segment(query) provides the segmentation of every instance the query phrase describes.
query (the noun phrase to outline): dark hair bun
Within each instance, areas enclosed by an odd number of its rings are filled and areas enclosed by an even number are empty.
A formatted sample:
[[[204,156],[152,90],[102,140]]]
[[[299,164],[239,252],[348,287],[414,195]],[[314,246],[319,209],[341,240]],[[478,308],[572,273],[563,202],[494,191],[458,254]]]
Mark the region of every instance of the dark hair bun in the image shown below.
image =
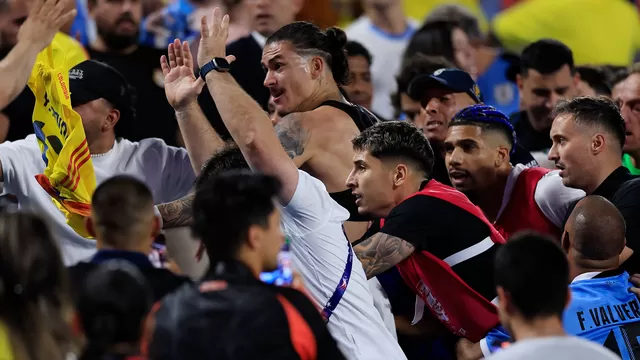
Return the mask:
[[[330,27],[325,31],[327,38],[327,45],[332,49],[332,53],[338,51],[342,51],[345,47],[347,43],[347,37],[346,33],[342,30],[336,27]]]

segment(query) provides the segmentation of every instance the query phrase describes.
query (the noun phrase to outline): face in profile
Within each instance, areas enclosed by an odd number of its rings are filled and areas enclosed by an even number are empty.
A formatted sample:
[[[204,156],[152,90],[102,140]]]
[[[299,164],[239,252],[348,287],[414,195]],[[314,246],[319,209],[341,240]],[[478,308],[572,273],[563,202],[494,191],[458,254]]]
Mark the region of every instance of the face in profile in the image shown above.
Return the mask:
[[[263,51],[262,64],[266,72],[264,82],[264,86],[268,88],[277,112],[280,116],[284,116],[290,113],[311,110],[304,108],[304,103],[312,94],[316,85],[316,80],[312,75],[312,66],[310,57],[303,57],[298,54],[291,43],[287,41],[280,41],[271,43],[266,45]]]
[[[496,157],[498,150],[495,146],[491,146],[490,142],[484,139],[482,130],[480,127],[469,125],[457,125],[449,128],[447,137],[444,144],[445,154],[445,161],[452,185],[458,190],[464,193],[485,189],[493,183],[497,169],[496,164]]]
[[[350,83],[342,87],[347,93],[350,101],[367,109],[371,109],[373,90],[373,85],[371,77],[370,65],[367,59],[363,56],[348,56],[348,63],[350,74]]]
[[[578,95],[578,77],[572,73],[568,65],[565,65],[555,72],[550,74],[542,74],[535,70],[531,69],[528,70],[526,76],[518,75],[517,80],[522,104],[526,111],[532,126],[538,131],[544,131],[550,128],[553,121],[551,116],[551,112],[558,102],[563,99],[572,99]]]
[[[426,118],[424,128],[424,133],[431,143],[441,144],[446,139],[449,123],[457,112],[468,106],[475,104],[475,102],[467,93],[456,93],[449,89],[441,88],[430,88],[424,91],[420,102],[426,113]]]
[[[455,28],[452,33],[452,42],[454,53],[454,59],[459,68],[470,74],[473,79],[477,79],[476,53],[476,49],[472,46],[466,33],[459,28]]]
[[[301,0],[246,0],[252,13],[254,30],[266,37],[269,36],[282,27],[290,23],[295,21],[295,18],[301,7]]]
[[[109,122],[108,117],[118,116],[110,103],[103,99],[97,99],[87,103],[73,107],[73,110],[77,112],[81,117],[83,126],[88,143],[90,144],[94,141],[99,138],[102,133],[103,126]]]
[[[395,168],[373,156],[367,151],[357,151],[353,158],[353,168],[347,179],[346,185],[356,197],[356,203],[359,214],[381,217],[386,217],[391,210],[395,205],[393,194],[394,185],[393,181],[395,172]]]
[[[95,3],[89,2],[91,15],[95,21],[97,29],[99,35],[112,50],[121,50],[137,43],[143,8],[142,4],[142,0],[95,0]]]
[[[586,191],[588,182],[591,177],[590,170],[595,166],[591,148],[592,140],[587,131],[581,129],[579,125],[575,123],[572,115],[567,114],[563,114],[555,118],[550,133],[552,140],[552,146],[548,155],[548,159],[554,162],[556,168],[560,170],[559,175],[562,179],[563,184],[568,187],[581,189]]]
[[[612,89],[612,96],[620,108],[621,113],[624,119],[626,128],[626,133],[625,142],[623,150],[626,153],[637,153],[640,149],[640,74],[634,73],[618,84]],[[640,167],[640,164],[635,165]]]
[[[276,206],[269,216],[268,221],[268,226],[266,229],[262,229],[261,240],[262,240],[261,249],[263,256],[263,271],[275,271],[278,267],[278,255],[284,243],[285,239],[280,224],[280,212]]]

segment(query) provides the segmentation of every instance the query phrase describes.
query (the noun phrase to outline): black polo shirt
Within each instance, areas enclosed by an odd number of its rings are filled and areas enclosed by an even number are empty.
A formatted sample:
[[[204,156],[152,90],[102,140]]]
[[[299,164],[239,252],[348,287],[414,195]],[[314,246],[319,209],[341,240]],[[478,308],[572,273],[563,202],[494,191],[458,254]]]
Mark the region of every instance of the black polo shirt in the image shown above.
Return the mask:
[[[530,152],[546,152],[552,147],[552,141],[550,137],[550,129],[540,132],[534,129],[531,125],[526,112],[522,111],[514,114],[510,117],[510,121],[514,127],[516,134],[518,143],[525,149]]]
[[[626,236],[627,246],[635,252],[621,267],[630,273],[640,273],[640,177],[632,175],[627,168],[621,166],[611,173],[592,194],[601,196],[613,203],[625,219],[626,227]],[[570,210],[567,214],[571,213],[577,202],[577,201],[571,205]]]

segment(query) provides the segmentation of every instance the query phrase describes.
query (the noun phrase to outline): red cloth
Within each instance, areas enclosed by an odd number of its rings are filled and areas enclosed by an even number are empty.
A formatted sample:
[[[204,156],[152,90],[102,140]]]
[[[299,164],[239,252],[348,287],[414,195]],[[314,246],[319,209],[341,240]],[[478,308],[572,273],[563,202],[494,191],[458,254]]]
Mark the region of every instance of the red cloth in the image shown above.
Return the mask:
[[[464,282],[451,268],[447,263],[426,251],[416,252],[396,266],[405,282],[424,302],[434,315],[454,334],[465,337],[471,341],[476,342],[483,338],[487,332],[499,324],[497,308],[490,302]],[[505,240],[489,222],[478,207],[472,204],[465,195],[432,179],[422,190],[411,196],[432,196],[453,204],[476,216],[487,225],[491,233],[490,238],[495,243],[504,244]]]
[[[515,233],[524,230],[534,230],[551,236],[559,241],[563,231],[546,217],[538,205],[535,200],[535,193],[538,183],[542,177],[552,170],[541,168],[527,168],[520,173],[514,186],[508,203],[494,226],[506,240]]]

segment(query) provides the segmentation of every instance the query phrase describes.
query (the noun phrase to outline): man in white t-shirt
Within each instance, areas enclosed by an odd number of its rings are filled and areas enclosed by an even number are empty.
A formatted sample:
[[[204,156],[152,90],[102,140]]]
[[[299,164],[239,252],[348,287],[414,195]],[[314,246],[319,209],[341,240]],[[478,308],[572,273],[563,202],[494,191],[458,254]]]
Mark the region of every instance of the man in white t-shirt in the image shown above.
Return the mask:
[[[394,111],[390,96],[396,91],[396,81],[395,76],[399,73],[404,52],[418,25],[414,20],[408,18],[405,14],[401,0],[363,0],[365,14],[353,22],[345,31],[349,40],[356,41],[364,45],[371,54],[372,60],[371,69],[374,91],[372,108],[370,110],[386,119],[393,119]]]
[[[203,31],[199,54],[216,60],[201,67],[201,77],[206,80],[208,88],[229,131],[252,169],[277,177],[283,185],[278,198],[282,206],[282,225],[285,235],[290,239],[294,265],[303,278],[307,291],[328,321],[328,328],[346,358],[355,360],[394,359],[406,359],[396,340],[385,326],[374,304],[363,269],[343,231],[342,224],[349,217],[349,213],[331,198],[322,182],[299,170],[283,148],[268,117],[258,104],[247,95],[224,69],[215,67],[232,58],[225,60],[224,45],[228,28],[228,17],[223,22],[221,12],[217,9],[214,13],[213,26]],[[186,143],[208,146],[211,141],[211,126],[201,116],[181,119],[181,129]],[[163,64],[166,81],[175,80],[182,71],[189,71],[183,64],[189,63],[189,54],[169,50],[169,63]],[[194,80],[184,79],[185,84],[184,91],[189,92],[189,88],[199,86]],[[177,50],[186,49],[184,43],[177,45]]]
[[[494,265],[499,305],[499,311],[502,324],[515,339],[515,343],[499,351],[488,359],[502,360],[507,359],[544,359],[548,360],[563,359],[620,359],[614,353],[600,345],[577,337],[567,336],[563,328],[562,318],[565,307],[570,303],[571,295],[569,288],[569,267],[566,254],[554,240],[535,234],[525,233],[513,237],[498,250]]]
[[[73,108],[81,115],[96,177],[97,185],[114,175],[123,174],[131,175],[146,183],[152,192],[156,204],[171,201],[186,195],[192,187],[195,177],[186,150],[168,146],[162,140],[153,138],[135,142],[116,138],[114,128],[119,121],[135,121],[134,100],[134,91],[119,72],[105,64],[90,60],[79,64],[70,71],[69,83]],[[65,264],[69,266],[92,256],[96,250],[95,241],[81,237],[67,224],[64,216],[35,179],[35,175],[43,173],[45,166],[36,136],[31,134],[26,139],[0,144],[0,175],[4,185],[4,193],[17,197],[20,208],[37,212],[49,222],[52,230],[59,240]]]

